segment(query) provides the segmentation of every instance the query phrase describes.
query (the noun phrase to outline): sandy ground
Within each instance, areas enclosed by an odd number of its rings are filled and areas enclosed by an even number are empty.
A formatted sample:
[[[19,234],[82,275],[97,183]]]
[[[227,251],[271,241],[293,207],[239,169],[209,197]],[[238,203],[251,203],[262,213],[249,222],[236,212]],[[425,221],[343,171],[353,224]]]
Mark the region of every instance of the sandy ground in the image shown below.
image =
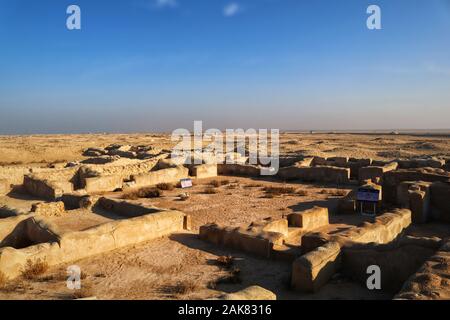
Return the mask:
[[[443,136],[381,135],[365,134],[309,134],[285,133],[280,136],[281,152],[307,155],[328,156],[347,156],[359,158],[388,159],[417,156],[441,156],[450,157],[450,138]],[[175,143],[171,141],[170,135],[158,134],[86,134],[84,135],[44,135],[22,136],[0,136],[0,164],[19,164],[64,162],[83,159],[81,155],[83,149],[90,147],[104,147],[114,143],[136,145],[151,145],[155,147],[170,149]]]
[[[178,209],[192,216],[193,228],[192,233],[177,234],[78,261],[72,263],[80,266],[85,277],[82,281],[85,296],[95,296],[100,299],[203,299],[218,296],[222,291],[234,292],[250,285],[259,285],[275,292],[279,299],[390,299],[391,295],[367,290],[358,284],[337,276],[318,293],[306,295],[291,291],[288,287],[291,267],[290,263],[270,261],[232,250],[217,247],[197,239],[198,228],[203,224],[213,222],[229,225],[246,225],[254,221],[268,217],[278,217],[316,205],[327,206],[332,213],[342,192],[350,191],[353,186],[342,186],[289,183],[234,177],[220,177],[198,181],[192,189],[165,191],[162,197],[144,200],[157,207]],[[398,135],[304,134],[282,134],[281,147],[283,153],[330,156],[369,157],[376,159],[389,159],[414,156],[441,156],[450,157],[450,139],[445,137],[423,137]],[[87,147],[104,147],[113,143],[154,146],[169,149],[173,144],[167,135],[147,134],[119,135],[0,136],[0,164],[14,164],[45,165],[49,163],[70,161],[83,159],[80,152]],[[0,299],[73,299],[73,292],[66,287],[66,264],[49,269],[44,275],[32,280],[18,279],[0,290]],[[98,211],[74,210],[66,216],[51,219],[64,233],[70,230],[80,230],[121,217]],[[216,259],[220,256],[229,254],[235,257],[235,266],[240,271],[235,283],[218,281],[231,273],[216,264]],[[450,227],[441,225],[427,225],[409,230],[412,235],[445,237],[450,235]],[[306,195],[294,194],[267,198],[263,189],[266,186],[293,186],[302,191],[306,191]],[[0,197],[0,204],[23,209],[29,208],[36,199],[18,196]],[[333,228],[342,228],[362,222],[361,217],[354,218],[332,215],[330,219],[335,224]],[[217,194],[208,194],[204,192],[211,180],[228,180],[225,185],[216,188]],[[186,201],[180,201],[178,195],[182,192],[188,192],[191,197]],[[120,192],[112,195],[120,197]]]

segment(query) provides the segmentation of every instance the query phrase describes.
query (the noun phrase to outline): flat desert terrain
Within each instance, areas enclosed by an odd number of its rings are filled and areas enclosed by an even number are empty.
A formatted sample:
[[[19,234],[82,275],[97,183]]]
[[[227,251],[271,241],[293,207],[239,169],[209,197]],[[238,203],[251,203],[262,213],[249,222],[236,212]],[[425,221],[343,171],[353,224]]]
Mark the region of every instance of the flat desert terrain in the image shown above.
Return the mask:
[[[448,133],[434,136],[421,135],[363,134],[349,134],[341,133],[329,134],[317,133],[313,134],[291,133],[285,133],[280,135],[280,153],[292,153],[304,155],[322,156],[326,157],[339,156],[385,160],[401,158],[428,156],[450,156],[450,141]],[[84,134],[82,135],[43,135],[21,136],[0,136],[0,164],[4,165],[11,164],[29,164],[65,162],[83,159],[81,155],[83,150],[90,147],[105,147],[112,144],[135,145],[150,145],[156,148],[170,149],[175,145],[169,134]]]

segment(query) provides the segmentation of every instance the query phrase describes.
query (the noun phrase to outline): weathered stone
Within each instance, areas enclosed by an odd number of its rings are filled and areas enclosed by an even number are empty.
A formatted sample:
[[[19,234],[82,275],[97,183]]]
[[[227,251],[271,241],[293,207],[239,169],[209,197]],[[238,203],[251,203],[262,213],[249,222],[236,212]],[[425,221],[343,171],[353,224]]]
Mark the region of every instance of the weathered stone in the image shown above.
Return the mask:
[[[343,183],[348,183],[350,179],[350,169],[346,168],[342,168],[326,166],[306,167],[300,167],[293,166],[279,169],[278,174],[279,177],[286,180],[299,180],[311,182]]]
[[[28,260],[35,260],[40,259],[45,262],[50,266],[61,264],[124,247],[130,245],[150,240],[184,230],[185,220],[186,215],[178,211],[165,211],[134,218],[119,220],[107,223],[82,231],[66,233],[56,238],[38,239],[40,244],[29,246],[24,249],[16,249],[12,247],[0,248],[0,271],[9,279],[19,276]],[[37,239],[40,234],[35,231]],[[47,230],[44,225],[41,230]]]
[[[109,192],[117,190],[122,188],[123,180],[120,175],[104,175],[106,176],[90,177],[85,179],[85,190],[89,193],[94,193]]]
[[[382,183],[384,174],[391,171],[396,170],[398,166],[398,163],[394,162],[381,166],[373,166],[363,167],[359,169],[359,175],[358,173],[359,181],[362,182],[366,180],[370,180],[374,183],[378,184]]]
[[[310,252],[295,260],[293,264],[292,271],[291,285],[294,289],[305,292],[317,292],[322,286],[326,284],[339,268],[341,260],[340,255],[341,250],[340,245],[336,242],[330,242]]]
[[[288,217],[289,225],[294,227],[298,227],[308,231],[316,229],[325,226],[329,224],[329,216],[327,208],[319,207],[314,207],[314,208],[300,212],[289,214]]]
[[[24,186],[29,193],[36,196],[46,199],[50,200],[54,200],[59,198],[65,193],[71,193],[73,190],[73,184],[68,181],[52,181],[39,179],[31,175],[26,175],[24,181]]]
[[[176,166],[178,167],[159,170],[137,175],[133,175],[131,178],[135,183],[134,187],[139,187],[152,186],[156,185],[160,183],[177,183],[182,179],[189,178],[189,170],[182,166]]]
[[[43,216],[51,217],[52,216],[61,216],[65,213],[65,209],[64,202],[60,201],[56,202],[45,202],[37,203],[32,205],[31,212]]]
[[[192,167],[192,175],[199,179],[215,177],[218,175],[217,164],[203,164],[205,165],[200,165]]]

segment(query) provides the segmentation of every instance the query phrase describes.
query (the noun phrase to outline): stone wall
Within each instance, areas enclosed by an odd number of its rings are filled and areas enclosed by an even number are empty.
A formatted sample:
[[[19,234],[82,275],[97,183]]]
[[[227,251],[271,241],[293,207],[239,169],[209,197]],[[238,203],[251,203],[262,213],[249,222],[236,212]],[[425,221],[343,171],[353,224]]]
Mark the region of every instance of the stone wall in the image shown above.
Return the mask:
[[[429,159],[421,159],[401,160],[397,160],[400,169],[422,168],[442,168],[445,164],[445,160],[441,159],[433,158]]]
[[[6,180],[9,184],[16,185],[22,185],[24,181],[24,176],[28,174],[35,173],[42,171],[48,171],[52,169],[44,168],[34,168],[22,166],[0,166],[0,179],[2,179]]]
[[[386,244],[353,244],[347,245],[342,248],[342,272],[348,277],[361,283],[365,287],[368,276],[367,268],[372,265],[380,266],[381,275],[381,289],[385,292],[395,293],[399,291],[403,284],[422,264],[429,257],[439,248],[441,241],[438,239],[404,237],[392,243]]]
[[[147,206],[142,204],[137,201],[127,200],[125,201],[123,200],[103,197],[98,200],[98,202],[103,209],[113,212],[121,216],[128,217],[135,217],[158,212],[164,211],[166,210],[154,207]]]
[[[420,169],[402,169],[394,171],[386,172],[383,177],[383,200],[391,204],[396,204],[397,196],[397,187],[401,182],[408,181],[440,182],[447,182],[450,178],[450,173],[447,172],[441,169],[422,168]]]
[[[327,208],[319,207],[314,207],[314,208],[300,212],[293,213],[288,215],[289,226],[302,228],[305,231],[309,231],[325,226],[329,224],[329,214]]]
[[[396,170],[398,166],[398,163],[394,162],[380,166],[371,166],[363,167],[359,169],[359,173],[358,175],[360,183],[364,182],[362,181],[370,180],[374,183],[381,184],[383,181],[383,177],[386,172],[388,172]]]
[[[200,227],[199,236],[202,240],[215,244],[215,245],[228,247],[240,250],[257,255],[262,257],[271,258],[274,245],[282,245],[283,243],[284,235],[277,232],[263,231],[259,229],[256,230],[240,228],[221,227],[216,224],[208,224]]]
[[[14,278],[18,276],[29,259],[33,261],[40,259],[51,266],[81,259],[145,241],[168,235],[175,232],[180,232],[184,230],[185,220],[186,215],[178,211],[167,211],[134,218],[110,222],[82,231],[66,233],[61,236],[59,241],[49,242],[31,246],[21,249],[15,249],[11,247],[0,248],[0,270],[8,278]]]
[[[132,175],[144,174],[154,169],[157,164],[159,160],[167,158],[168,154],[156,156],[153,158],[145,161],[132,159],[121,159],[118,161],[103,165],[89,165],[83,166],[89,170],[95,172],[99,175],[106,176],[112,175],[116,176],[120,176],[122,180],[130,180]]]
[[[294,261],[292,266],[291,285],[294,289],[305,292],[317,292],[322,286],[326,284],[329,280],[336,272],[340,266],[340,245],[336,242],[329,242],[324,245],[302,256]]]
[[[1,247],[9,246],[15,242],[12,239],[12,237],[5,241],[13,232],[21,222],[25,220],[30,218],[32,216],[22,215],[18,215],[20,216],[15,216],[7,218],[4,218],[0,220],[0,247]]]
[[[314,157],[311,166],[331,166],[345,168],[350,168],[350,177],[353,179],[359,179],[359,169],[363,167],[370,166],[372,163],[372,159],[366,158],[361,159],[344,157],[331,157],[327,158],[319,157]]]
[[[396,239],[411,222],[411,211],[404,209],[392,213],[388,213],[376,218],[374,223],[364,223],[360,226],[332,235],[321,233],[313,233],[307,234],[302,237],[302,250],[307,253],[294,261],[291,281],[291,285],[298,290],[308,292],[316,292],[325,284],[341,266],[341,248],[347,246],[364,243],[388,243]]]
[[[55,230],[57,229],[45,221],[33,215],[26,215],[13,218],[3,219],[7,221],[2,221],[0,225],[2,229],[0,236],[0,248],[5,247],[10,247],[18,249],[24,248],[35,244],[58,241],[59,237]]]
[[[411,223],[411,211],[408,209],[398,209],[391,212],[385,213],[375,218],[374,222],[372,223],[365,222],[357,226],[348,228],[343,231],[335,233],[331,235],[319,232],[312,232],[305,234],[302,238],[302,248],[304,252],[309,252],[331,241],[337,242],[343,245],[348,242],[368,243],[373,242],[382,244],[391,242],[402,233],[404,229],[408,227]]]
[[[32,205],[31,212],[32,212],[38,215],[50,217],[51,216],[62,216],[65,212],[65,207],[64,202],[60,201],[56,202],[45,202],[37,203]]]
[[[204,164],[202,165],[198,165],[193,167],[191,171],[192,171],[192,176],[194,176],[199,179],[201,179],[215,177],[218,175],[218,169],[217,164]]]
[[[333,167],[325,166],[307,167],[303,167],[291,166],[292,167],[280,168],[278,173],[278,177],[285,180],[300,180],[308,182],[334,183],[339,184],[344,183],[348,183],[350,179],[350,169],[346,168]]]
[[[261,172],[261,169],[257,166],[241,164],[217,164],[218,172],[219,175],[240,176],[259,177]]]
[[[33,175],[26,175],[24,181],[24,186],[28,193],[35,196],[45,199],[50,200],[54,200],[59,198],[65,193],[69,193],[73,191],[73,186],[71,182],[67,181],[57,181],[43,180]]]
[[[399,293],[395,297],[395,299],[429,300],[435,299],[444,300],[450,300],[450,288],[449,284],[450,274],[450,239],[446,239],[443,243],[441,247],[429,258],[422,265],[404,284]]]
[[[177,183],[182,179],[189,178],[189,169],[182,166],[178,166],[174,168],[163,169],[142,174],[137,175],[133,175],[131,178],[134,183],[130,186],[135,187],[141,187],[152,186],[156,185],[160,183]]]
[[[91,193],[95,193],[110,192],[114,191],[118,189],[122,189],[123,185],[123,180],[121,175],[101,175],[103,176],[85,178],[85,188],[86,192]]]

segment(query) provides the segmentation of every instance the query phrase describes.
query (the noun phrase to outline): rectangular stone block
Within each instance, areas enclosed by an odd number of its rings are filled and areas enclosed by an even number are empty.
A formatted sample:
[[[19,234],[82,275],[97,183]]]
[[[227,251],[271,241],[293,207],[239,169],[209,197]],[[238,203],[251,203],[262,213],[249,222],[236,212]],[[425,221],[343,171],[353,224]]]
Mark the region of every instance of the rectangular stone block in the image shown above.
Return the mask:
[[[294,213],[288,215],[289,226],[302,228],[306,231],[313,230],[329,224],[329,214],[327,208],[319,207],[315,207],[313,208],[302,212]]]
[[[290,180],[301,180],[310,182],[314,182],[337,183],[335,184],[344,183],[348,183],[350,179],[350,168],[343,168],[327,166],[301,167],[292,166],[288,167],[279,169],[278,175],[281,179]]]
[[[196,178],[201,179],[215,177],[219,174],[218,173],[217,164],[206,164],[202,165],[199,165],[192,168],[192,173]]]
[[[294,289],[305,292],[316,292],[327,283],[339,268],[341,262],[340,251],[341,253],[340,245],[335,242],[330,242],[300,257],[293,262],[291,284]]]
[[[35,196],[49,200],[54,200],[59,198],[65,193],[71,193],[73,190],[73,184],[67,181],[53,181],[37,179],[31,175],[24,176],[24,186],[27,191],[31,194]]]
[[[109,192],[114,191],[118,189],[122,189],[123,180],[120,175],[104,175],[106,176],[90,177],[85,179],[85,189],[88,193],[92,193]]]
[[[364,182],[366,180],[370,180],[375,183],[382,183],[384,174],[387,172],[392,171],[397,169],[398,165],[398,163],[394,162],[381,166],[373,166],[363,167],[359,169],[359,173],[358,175],[360,183]]]
[[[134,182],[134,187],[139,187],[152,186],[156,185],[160,183],[177,183],[182,179],[189,178],[189,169],[182,166],[176,166],[178,167],[159,170],[137,175],[134,175],[131,177]]]

